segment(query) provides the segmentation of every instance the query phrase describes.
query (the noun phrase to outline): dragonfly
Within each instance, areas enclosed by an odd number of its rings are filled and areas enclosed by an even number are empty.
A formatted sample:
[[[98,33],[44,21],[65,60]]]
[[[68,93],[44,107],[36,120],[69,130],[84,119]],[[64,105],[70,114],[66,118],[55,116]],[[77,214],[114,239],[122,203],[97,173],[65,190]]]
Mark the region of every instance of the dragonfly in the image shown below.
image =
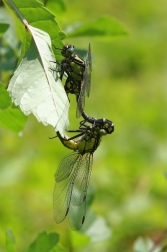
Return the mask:
[[[60,79],[62,80],[65,73],[67,77],[64,87],[67,94],[67,95],[71,94],[75,94],[76,95],[77,107],[77,111],[76,116],[80,118],[82,108],[84,108],[85,104],[85,92],[88,97],[89,97],[90,92],[91,78],[92,67],[91,50],[90,45],[89,43],[87,56],[85,61],[76,54],[75,54],[74,50],[74,46],[67,44],[65,44],[62,49],[58,48],[54,46],[54,48],[60,50],[62,55],[65,58],[60,62],[53,62],[59,64],[60,66],[60,70],[55,70],[59,72],[60,72]],[[51,69],[54,70],[56,69]]]
[[[69,132],[76,132],[76,135],[70,138],[66,134],[63,138],[58,131],[57,136],[60,140],[64,146],[74,151],[73,152],[64,157],[59,166],[55,175],[55,185],[53,198],[54,214],[54,218],[56,223],[60,223],[68,216],[70,226],[73,230],[77,230],[81,228],[85,220],[86,212],[86,205],[87,191],[89,183],[93,161],[93,154],[96,150],[100,144],[101,139],[103,135],[111,134],[114,130],[114,126],[113,122],[109,120],[104,118],[100,119],[89,117],[85,114],[86,119],[80,122],[80,126],[78,130],[69,130]],[[92,123],[88,126],[88,122]]]

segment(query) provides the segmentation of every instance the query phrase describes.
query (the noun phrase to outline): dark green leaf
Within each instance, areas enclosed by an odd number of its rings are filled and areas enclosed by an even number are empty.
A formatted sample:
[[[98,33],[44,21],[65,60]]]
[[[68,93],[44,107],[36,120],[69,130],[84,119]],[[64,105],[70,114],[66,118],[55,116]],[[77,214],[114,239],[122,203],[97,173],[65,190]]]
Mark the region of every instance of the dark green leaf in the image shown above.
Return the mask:
[[[58,242],[59,238],[59,235],[56,233],[52,233],[48,234],[44,231],[45,232],[40,233],[35,240],[30,246],[28,250],[28,252],[47,252],[51,250]]]
[[[77,25],[77,27],[75,26],[72,30],[71,26],[66,32],[70,37],[89,36],[95,37],[96,36],[107,36],[111,37],[121,35],[127,35],[127,32],[123,26],[117,21],[109,17],[102,17],[97,20],[91,23],[85,24],[81,26]]]
[[[4,33],[5,33],[9,26],[9,24],[4,23],[0,23],[0,37],[2,37]]]

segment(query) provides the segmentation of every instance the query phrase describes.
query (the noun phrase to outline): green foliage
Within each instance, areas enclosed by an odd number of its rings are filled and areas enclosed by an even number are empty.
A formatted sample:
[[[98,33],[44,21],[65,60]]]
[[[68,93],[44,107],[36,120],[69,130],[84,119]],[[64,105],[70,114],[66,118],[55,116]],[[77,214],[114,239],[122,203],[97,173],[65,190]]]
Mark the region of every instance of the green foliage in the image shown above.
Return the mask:
[[[11,8],[17,15],[22,22],[25,27],[30,33],[29,35],[26,31],[23,46],[23,55],[19,58],[20,63],[11,80],[9,84],[8,90],[16,106],[19,105],[21,109],[24,113],[26,115],[33,113],[39,121],[46,125],[50,124],[58,131],[63,135],[65,129],[69,126],[68,117],[68,113],[69,105],[67,96],[59,80],[56,75],[56,81],[50,70],[54,65],[50,63],[56,61],[54,57],[51,48],[51,43],[50,38],[47,33],[35,28],[28,24],[25,18],[26,15],[30,16],[30,7],[32,3],[30,0],[30,5],[25,5],[18,1],[13,2],[8,0],[7,3]],[[42,11],[44,20],[47,17],[49,21],[55,17],[48,12],[44,10],[41,4],[34,2],[34,8],[38,8]],[[25,12],[20,12],[20,4],[22,9],[25,7]],[[55,31],[59,36],[60,29]],[[32,19],[34,15],[32,12]],[[29,36],[31,34],[32,38]],[[27,53],[24,55],[25,51]],[[35,15],[37,14],[35,11]]]
[[[11,100],[9,96],[9,94],[4,87],[4,86],[1,82],[0,85],[0,126],[17,133],[21,131],[24,127],[27,120],[26,116],[24,116],[20,109],[17,107],[12,108]]]
[[[48,234],[45,232],[41,232],[43,233],[40,233],[33,243],[30,246],[28,250],[28,252],[47,252],[51,251],[52,248],[54,248],[54,246],[58,243],[59,239],[59,235],[56,233],[52,233]]]
[[[76,25],[69,27],[68,26],[69,31],[69,33],[67,29],[67,35],[68,33],[69,37],[89,36],[93,37],[95,36],[102,37],[106,39],[106,37],[112,37],[122,35],[127,35],[127,33],[124,27],[116,21],[112,19],[109,17],[100,17],[100,18],[94,21],[95,22],[90,22],[86,24],[80,25]]]
[[[60,48],[64,45],[62,41],[66,36],[63,31],[69,35],[65,42],[73,45],[80,51],[86,50],[90,41],[92,51],[93,61],[92,84],[90,96],[86,101],[85,109],[88,114],[97,118],[104,117],[111,119],[115,125],[115,131],[112,137],[103,139],[100,147],[95,154],[92,174],[90,184],[94,183],[97,189],[93,191],[94,201],[90,199],[90,206],[94,211],[93,215],[89,218],[91,211],[88,206],[85,230],[74,232],[70,230],[66,221],[58,225],[54,223],[52,212],[52,195],[54,184],[54,174],[61,159],[69,152],[63,148],[57,139],[49,140],[47,136],[54,136],[55,132],[51,128],[42,126],[31,115],[25,126],[26,118],[18,108],[12,106],[6,88],[13,73],[20,54],[20,45],[22,41],[22,59],[30,46],[31,36],[24,42],[25,28],[13,11],[8,12],[6,7],[0,7],[1,22],[10,26],[1,36],[1,47],[0,78],[4,85],[0,85],[0,127],[0,140],[1,144],[0,157],[0,195],[1,209],[0,221],[1,225],[0,234],[0,251],[13,252],[16,246],[18,251],[26,251],[30,244],[41,230],[56,231],[60,236],[60,241],[51,248],[52,240],[48,234],[43,233],[42,245],[45,240],[51,252],[60,251],[71,251],[80,252],[91,251],[134,252],[138,251],[144,252],[151,248],[166,226],[166,180],[164,176],[166,169],[166,125],[167,121],[165,112],[166,104],[165,82],[166,78],[166,29],[165,25],[166,15],[165,0],[160,0],[157,6],[157,1],[102,1],[72,1],[68,2],[51,0],[43,1],[45,7],[38,1],[14,1],[16,6],[29,23],[31,25],[45,31],[50,35],[52,44]],[[75,117],[76,102],[71,99],[70,117],[71,129],[79,127]],[[154,252],[160,248],[165,252],[167,240],[165,235],[155,247]],[[7,230],[7,241],[5,246],[4,234],[6,227],[11,227],[16,237],[16,245],[11,231]],[[61,57],[59,50],[54,50],[56,58],[60,61]],[[18,132],[23,130],[23,136],[19,137],[10,131]],[[129,36],[122,36],[126,31],[125,26],[129,32]],[[101,28],[98,22],[105,23]],[[61,23],[62,30],[57,22]]]

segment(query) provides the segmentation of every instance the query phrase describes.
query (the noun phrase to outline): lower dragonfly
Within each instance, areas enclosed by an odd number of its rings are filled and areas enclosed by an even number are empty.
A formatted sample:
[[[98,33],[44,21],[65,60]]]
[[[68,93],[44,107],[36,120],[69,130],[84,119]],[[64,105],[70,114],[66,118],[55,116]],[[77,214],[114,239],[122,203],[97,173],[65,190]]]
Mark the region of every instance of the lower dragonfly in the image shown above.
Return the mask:
[[[104,118],[102,119],[96,119],[89,117],[85,113],[85,120],[80,122],[80,126],[78,130],[69,130],[69,132],[77,132],[78,134],[70,138],[65,135],[63,138],[57,131],[57,136],[65,147],[66,147],[75,151],[65,157],[61,162],[55,175],[55,183],[53,204],[54,206],[54,218],[57,223],[61,223],[66,217],[68,215],[70,227],[74,230],[77,230],[81,228],[85,220],[86,210],[86,202],[87,192],[91,171],[93,160],[93,154],[98,147],[100,143],[102,136],[107,134],[111,134],[114,130],[114,124],[110,121]],[[85,123],[89,121],[91,124],[90,126]],[[80,138],[77,140],[73,140],[78,137]]]
[[[61,66],[60,71],[56,70],[56,71],[60,72],[60,77],[61,81],[65,72],[67,74],[67,78],[64,87],[67,94],[75,94],[76,96],[77,104],[82,104],[82,108],[84,108],[85,102],[85,92],[89,97],[90,91],[91,78],[92,66],[91,53],[90,44],[89,44],[87,56],[86,61],[85,61],[76,54],[74,52],[74,46],[66,44],[65,44],[62,49],[55,47],[54,48],[62,51],[61,52],[61,53],[64,58],[61,62],[54,62]],[[77,105],[77,116],[78,118],[81,114],[81,106]]]

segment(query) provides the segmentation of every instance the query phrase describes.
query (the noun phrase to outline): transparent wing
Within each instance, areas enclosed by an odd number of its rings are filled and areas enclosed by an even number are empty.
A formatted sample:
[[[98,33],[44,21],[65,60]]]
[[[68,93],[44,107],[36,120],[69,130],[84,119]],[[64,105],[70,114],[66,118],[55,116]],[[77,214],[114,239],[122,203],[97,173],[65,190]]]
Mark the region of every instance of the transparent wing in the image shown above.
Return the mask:
[[[56,185],[55,183],[54,195],[53,200],[54,198],[54,217],[57,224],[63,221],[65,217],[69,214],[69,222],[72,229],[77,230],[81,227],[83,223],[85,218],[86,208],[86,198],[88,185],[91,172],[92,163],[93,159],[93,155],[89,153],[85,153],[84,156],[77,152],[73,152],[64,158],[60,164],[57,171],[55,175]]]
[[[77,118],[81,115],[85,105],[85,90],[88,97],[89,97],[90,92],[91,80],[92,65],[91,52],[90,45],[89,43],[87,56],[85,64],[85,70],[83,74],[83,80],[81,84],[81,90],[78,98],[77,99],[77,103],[78,103],[76,116]]]
[[[81,88],[81,90],[79,96],[80,97],[76,97],[77,103],[76,117],[79,118],[81,115],[84,109],[85,105],[85,90]]]
[[[90,43],[88,47],[88,52],[86,60],[86,66],[84,74],[84,81],[85,83],[84,82],[86,92],[88,97],[89,97],[90,91],[91,79],[92,65],[91,52]]]
[[[93,160],[93,154],[89,153],[85,153],[82,157],[78,163],[78,167],[76,167],[76,171],[74,184],[71,196],[71,199],[69,211],[69,223],[72,229],[76,230],[80,229],[83,224],[85,219],[86,209],[86,199],[89,182]]]
[[[75,171],[79,164],[82,157],[78,152],[73,152],[66,156],[61,162],[55,175],[55,186],[53,196],[53,202],[54,218],[56,222],[57,223],[58,223],[62,222],[67,215],[68,213],[73,187],[74,182],[75,178]]]

